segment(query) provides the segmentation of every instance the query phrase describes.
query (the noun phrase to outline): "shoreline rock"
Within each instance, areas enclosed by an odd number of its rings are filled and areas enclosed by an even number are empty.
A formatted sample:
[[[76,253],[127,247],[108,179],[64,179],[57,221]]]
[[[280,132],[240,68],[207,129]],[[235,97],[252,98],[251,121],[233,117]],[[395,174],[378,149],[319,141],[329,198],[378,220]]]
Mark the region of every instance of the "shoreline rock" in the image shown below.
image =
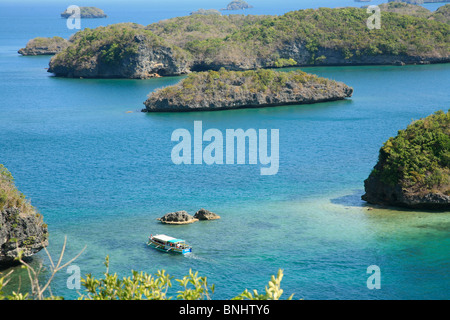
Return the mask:
[[[220,219],[220,216],[208,210],[202,208],[195,213],[194,218],[195,218],[199,220],[213,220]]]
[[[21,250],[24,258],[30,257],[38,252],[48,245],[48,229],[42,217],[17,189],[14,184],[14,179],[7,169],[2,165],[0,165],[0,262],[1,268],[16,263],[15,259]]]
[[[186,211],[182,210],[183,211],[178,211],[165,214],[163,217],[156,219],[162,223],[167,224],[189,224],[197,221],[199,220],[195,218],[187,213]]]

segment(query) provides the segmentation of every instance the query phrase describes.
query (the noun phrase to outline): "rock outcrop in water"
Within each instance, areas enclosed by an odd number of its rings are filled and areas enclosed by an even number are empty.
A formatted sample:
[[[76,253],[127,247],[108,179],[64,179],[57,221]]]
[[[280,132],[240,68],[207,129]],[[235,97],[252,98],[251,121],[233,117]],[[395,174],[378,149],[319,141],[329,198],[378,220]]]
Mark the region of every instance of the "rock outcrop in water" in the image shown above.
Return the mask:
[[[169,224],[189,224],[197,221],[199,220],[195,218],[187,213],[187,212],[183,210],[181,211],[173,212],[165,214],[163,217],[156,219],[162,223]]]
[[[0,165],[0,265],[6,265],[11,264],[21,251],[23,257],[30,257],[48,245],[48,232],[46,224],[43,223],[43,219],[16,188],[11,175],[7,169]]]
[[[58,53],[65,49],[69,46],[69,41],[68,41],[61,37],[45,38],[38,37],[31,40],[27,43],[26,47],[19,50],[18,53],[25,56],[48,55],[53,55]]]
[[[213,220],[220,219],[220,216],[208,210],[202,208],[195,213],[194,218],[195,218],[199,220]]]
[[[255,71],[227,71],[222,69],[218,72],[214,71],[193,73],[179,83],[153,92],[145,102],[144,112],[171,112],[232,109],[248,107],[263,107],[296,104],[306,104],[345,99],[352,95],[353,89],[342,83],[320,77],[300,71],[284,72],[262,69]]]
[[[233,0],[228,4],[226,8],[220,10],[226,10],[230,11],[248,9],[253,8],[253,6],[248,4],[246,1],[242,0]]]
[[[439,112],[426,118],[414,122],[405,130],[401,130],[395,138],[390,138],[380,150],[379,159],[368,179],[364,181],[366,193],[362,196],[363,200],[373,204],[404,207],[415,209],[450,210],[450,113]]]

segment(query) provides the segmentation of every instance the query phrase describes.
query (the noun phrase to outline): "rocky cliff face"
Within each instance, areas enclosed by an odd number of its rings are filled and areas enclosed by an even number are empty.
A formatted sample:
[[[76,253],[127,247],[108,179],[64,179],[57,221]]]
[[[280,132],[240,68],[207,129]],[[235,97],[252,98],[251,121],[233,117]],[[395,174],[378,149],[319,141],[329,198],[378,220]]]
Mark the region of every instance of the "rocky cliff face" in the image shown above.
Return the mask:
[[[42,216],[38,214],[33,206],[26,200],[24,195],[18,191],[14,183],[14,179],[9,171],[0,163],[0,264],[4,265],[13,262],[21,250],[24,257],[28,257],[34,254],[48,245],[48,233],[47,226],[43,222]]]
[[[397,136],[388,140],[380,150],[378,162],[369,176],[364,183],[366,192],[361,198],[372,204],[405,207],[415,209],[440,210],[450,210],[450,111],[446,113],[440,111],[428,117],[415,121],[404,130],[400,130]]]
[[[30,257],[48,245],[48,233],[47,226],[42,222],[42,217],[34,213],[23,213],[19,208],[5,208],[0,213],[0,264],[7,264],[12,263],[17,256],[19,251],[23,251],[23,257]]]
[[[76,42],[71,46],[66,51],[62,52],[51,59],[48,71],[58,76],[92,78],[120,78],[143,79],[154,77],[180,75],[189,72],[190,65],[186,57],[186,54],[177,48],[167,45],[160,41],[156,44],[159,39],[155,40],[152,35],[147,34],[143,31],[122,27],[116,27],[121,32],[136,33],[119,46],[115,47],[116,44],[110,42],[104,43],[100,42],[87,50],[74,55],[71,54],[71,49],[76,50],[80,48]],[[113,32],[105,28],[104,33]],[[98,49],[94,47],[98,45]]]
[[[390,185],[385,183],[379,178],[375,176],[371,176],[364,181],[365,191],[366,193],[362,196],[362,200],[367,201],[368,203],[386,206],[391,206],[404,207],[412,209],[437,210],[450,210],[450,196],[436,190],[420,191],[404,188],[401,183],[394,185]],[[379,163],[375,168],[378,170],[382,170],[383,164]]]
[[[387,54],[367,55],[358,55],[355,50],[349,50],[346,55],[343,51],[319,46],[316,53],[314,55],[306,48],[306,44],[302,41],[294,41],[285,43],[283,47],[278,50],[279,56],[284,59],[292,59],[297,62],[296,66],[317,65],[391,65],[420,64],[443,63],[450,62],[450,56],[430,55],[391,55]],[[269,67],[271,62],[267,62],[268,65],[264,65],[263,67]]]
[[[223,68],[234,71],[290,66],[329,65],[388,65],[421,64],[450,62],[450,58],[447,41],[448,25],[395,13],[385,12],[383,32],[372,32],[366,27],[367,13],[364,9],[351,8],[331,9],[322,8],[315,10],[299,10],[280,16],[242,17],[223,15],[194,15],[166,20],[146,27],[135,24],[121,24],[81,31],[74,35],[73,44],[51,60],[49,71],[58,76],[104,78],[112,77],[127,78],[147,78],[155,76],[177,75],[194,71],[219,70]]]

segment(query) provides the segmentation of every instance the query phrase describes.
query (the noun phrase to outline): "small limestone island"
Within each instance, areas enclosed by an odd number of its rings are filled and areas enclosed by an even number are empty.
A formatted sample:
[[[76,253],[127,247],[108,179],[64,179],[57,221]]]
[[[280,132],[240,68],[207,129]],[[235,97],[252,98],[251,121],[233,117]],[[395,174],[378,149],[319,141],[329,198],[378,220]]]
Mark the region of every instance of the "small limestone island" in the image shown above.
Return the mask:
[[[170,112],[216,110],[287,105],[294,104],[307,104],[328,101],[341,100],[352,96],[353,89],[343,83],[330,80],[300,71],[285,72],[266,69],[243,71],[228,71],[223,68],[219,71],[213,71],[193,73],[179,83],[153,92],[144,103],[146,107],[143,112]]]
[[[55,36],[56,37],[48,38],[38,37],[31,40],[27,43],[26,47],[19,50],[18,53],[25,56],[48,55],[53,55],[58,53],[65,49],[69,46],[69,41],[63,38]]]
[[[366,192],[362,199],[372,204],[403,207],[412,209],[433,210],[450,210],[450,112],[440,111],[423,119],[415,121],[404,130],[400,130],[395,138],[390,138],[380,150],[378,162],[368,178],[364,183]]]
[[[183,211],[178,211],[165,214],[163,217],[156,219],[162,223],[167,224],[180,225],[193,223],[200,220],[213,220],[220,219],[220,216],[208,210],[202,208],[196,212],[194,216],[190,215],[187,211],[181,210]]]
[[[80,7],[80,18],[94,19],[95,18],[106,18],[107,16],[102,9],[101,9],[94,7]],[[61,13],[61,17],[66,19],[72,16],[75,13],[71,10],[67,10],[67,8],[65,11]]]
[[[14,180],[11,174],[4,166],[0,164],[0,267],[6,267],[14,263],[15,258],[19,256],[19,251],[22,251],[22,258],[30,257],[48,245],[48,234],[47,225],[43,222],[43,218],[29,202],[22,193],[18,191],[14,183]]]
[[[51,59],[48,71],[62,77],[105,78],[124,78],[145,79],[153,77],[182,75],[194,71],[201,71],[226,69],[236,71],[286,67],[344,65],[394,65],[440,63],[450,62],[450,25],[436,20],[392,12],[383,12],[383,27],[381,31],[367,28],[367,10],[360,8],[321,8],[292,11],[280,16],[258,15],[208,15],[196,14],[164,20],[147,26],[130,23],[115,24],[94,29],[86,28],[72,36],[69,46],[57,54]]]
[[[221,12],[215,9],[199,9],[190,13],[192,15],[221,15]]]
[[[233,0],[228,4],[226,8],[220,10],[228,10],[230,11],[248,9],[253,8],[253,6],[249,5],[246,1],[242,0]]]

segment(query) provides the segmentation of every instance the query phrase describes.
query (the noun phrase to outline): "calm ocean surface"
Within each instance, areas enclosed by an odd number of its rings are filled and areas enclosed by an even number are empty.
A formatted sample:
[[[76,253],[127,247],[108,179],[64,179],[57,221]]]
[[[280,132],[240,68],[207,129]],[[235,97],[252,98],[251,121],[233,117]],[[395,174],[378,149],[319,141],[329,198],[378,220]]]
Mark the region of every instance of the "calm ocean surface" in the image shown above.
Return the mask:
[[[40,6],[32,2],[1,1],[0,6],[0,160],[15,176],[17,184],[44,216],[50,232],[50,252],[56,256],[66,235],[68,239],[67,259],[87,245],[86,251],[76,262],[83,274],[90,273],[101,276],[104,258],[110,256],[110,270],[127,277],[132,269],[152,273],[164,268],[172,275],[182,278],[192,267],[216,285],[215,299],[228,299],[242,292],[245,288],[263,290],[271,276],[281,267],[285,274],[282,284],[286,297],[294,292],[296,299],[450,299],[450,214],[376,209],[370,211],[360,197],[363,193],[363,182],[377,161],[378,151],[383,142],[412,121],[450,106],[450,64],[396,67],[391,66],[306,68],[302,70],[347,83],[354,88],[354,96],[347,101],[263,109],[171,114],[146,114],[139,112],[147,95],[155,89],[177,83],[181,77],[140,80],[99,80],[54,78],[45,71],[50,57],[22,57],[16,52],[35,36],[69,36],[73,33],[58,16],[70,4],[99,6],[106,11],[110,18],[82,21],[82,28],[122,22],[147,24],[171,17],[186,15],[199,8],[223,8],[229,1],[170,1],[162,4],[158,1],[131,1],[121,4],[117,1],[74,1],[44,2]],[[178,128],[193,130],[194,120],[203,120],[203,129],[280,129],[280,167],[277,176],[260,176],[260,165],[175,166],[171,161],[171,133]],[[276,1],[253,2],[256,8],[244,13],[259,14],[282,14],[291,10],[323,6],[335,7],[361,4],[348,0]],[[193,254],[184,257],[164,254],[146,247],[146,239],[151,234],[163,233],[186,239],[193,247]],[[186,209],[190,214],[203,207],[221,215],[221,220],[182,226],[163,225],[154,220],[168,212]],[[381,290],[369,290],[366,285],[367,269],[371,264],[381,267]],[[63,271],[53,282],[53,293],[76,299],[77,293],[66,288],[67,274]],[[42,251],[35,258],[33,264],[48,263]],[[426,7],[433,10],[443,4],[434,4]],[[11,286],[19,285],[17,276]],[[16,274],[26,275],[17,268]]]

